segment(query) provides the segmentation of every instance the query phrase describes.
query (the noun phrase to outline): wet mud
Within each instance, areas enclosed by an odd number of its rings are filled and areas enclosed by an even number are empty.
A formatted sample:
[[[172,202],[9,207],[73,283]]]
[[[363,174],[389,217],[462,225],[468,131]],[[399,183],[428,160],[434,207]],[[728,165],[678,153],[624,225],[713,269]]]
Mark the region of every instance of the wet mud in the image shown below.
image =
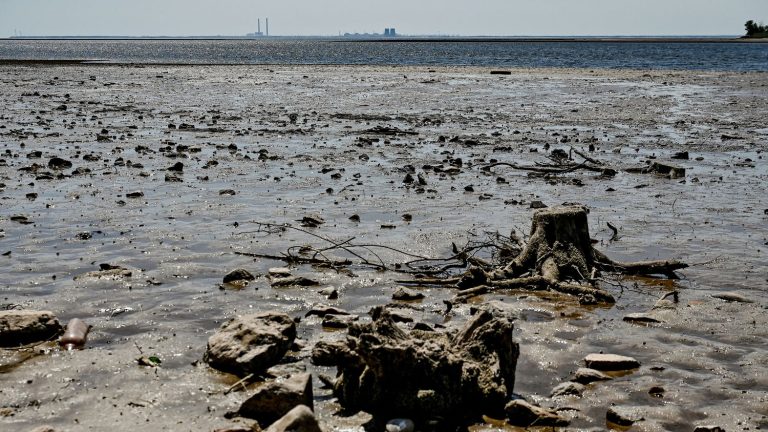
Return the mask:
[[[730,431],[768,429],[768,248],[765,150],[768,146],[768,74],[565,70],[512,70],[510,75],[491,74],[489,69],[447,68],[204,66],[3,65],[0,76],[0,307],[51,310],[64,322],[79,317],[92,326],[85,349],[66,352],[51,342],[23,350],[0,350],[0,430],[27,430],[46,423],[60,430],[207,430],[250,422],[224,418],[248,397],[244,391],[227,391],[237,378],[210,369],[201,361],[209,335],[234,315],[274,310],[298,317],[298,342],[275,372],[302,370],[333,377],[335,369],[311,365],[309,357],[315,342],[343,339],[345,331],[322,325],[324,317],[307,311],[330,305],[367,320],[371,307],[387,304],[414,321],[400,325],[460,328],[476,303],[499,299],[518,313],[514,338],[521,345],[514,391],[569,418],[572,430],[604,429],[610,407],[631,413],[637,431],[693,430],[696,425],[716,425]],[[533,207],[578,203],[589,208],[590,233],[597,249],[621,261],[677,259],[691,265],[675,279],[603,275],[598,283],[617,300],[613,305],[582,306],[576,298],[551,292],[497,291],[445,309],[458,290],[447,287],[408,287],[423,299],[393,300],[401,274],[353,265],[344,270],[306,265],[289,266],[290,274],[319,282],[317,286],[273,285],[266,274],[285,263],[241,254],[279,255],[305,245],[328,246],[315,236],[296,230],[264,230],[259,223],[298,225],[319,217],[303,230],[340,242],[383,245],[419,256],[450,257],[453,243],[461,245],[495,234],[528,236]],[[582,396],[550,396],[551,390],[583,365],[585,356],[599,352],[631,356],[642,364],[636,371],[586,386]],[[361,430],[367,416],[341,416],[336,399],[315,379],[315,409],[326,430]],[[616,171],[613,175],[585,170],[545,174],[494,163],[541,168],[563,154],[580,163],[572,148]],[[222,284],[224,276],[236,269],[246,269],[257,278],[243,285]],[[377,250],[368,260],[395,263],[411,259],[395,250]],[[684,175],[645,171],[653,162],[686,169]],[[477,431],[512,429],[489,419],[470,428]],[[357,261],[356,257],[334,250],[330,257]],[[623,320],[639,312],[654,320]],[[678,302],[658,299],[676,290]]]

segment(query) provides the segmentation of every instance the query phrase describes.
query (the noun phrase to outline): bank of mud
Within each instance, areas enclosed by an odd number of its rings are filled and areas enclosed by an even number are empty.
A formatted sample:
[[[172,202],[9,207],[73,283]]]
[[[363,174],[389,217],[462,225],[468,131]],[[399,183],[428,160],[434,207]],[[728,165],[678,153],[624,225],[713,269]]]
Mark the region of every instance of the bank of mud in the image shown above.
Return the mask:
[[[247,392],[223,393],[237,380],[210,369],[202,361],[208,338],[231,316],[272,310],[297,317],[320,305],[336,306],[367,320],[370,308],[395,302],[399,313],[433,327],[461,328],[474,304],[501,299],[517,313],[514,337],[520,348],[514,391],[543,406],[559,408],[574,429],[605,428],[607,410],[615,405],[638,418],[633,430],[692,430],[695,425],[714,424],[730,431],[768,428],[766,225],[768,202],[765,197],[768,95],[768,74],[562,70],[515,70],[509,75],[491,75],[489,69],[449,68],[314,67],[28,66],[0,66],[0,254],[0,301],[3,307],[53,311],[63,322],[78,316],[93,326],[85,351],[61,352],[52,342],[28,351],[0,350],[2,426],[21,431],[46,423],[60,430],[211,430],[238,422],[223,417],[246,399]],[[599,250],[620,261],[677,259],[692,265],[676,280],[604,276],[599,285],[616,297],[615,305],[586,306],[565,295],[498,291],[444,311],[457,290],[444,287],[415,288],[426,298],[408,303],[392,301],[402,275],[354,265],[344,272],[304,265],[290,268],[292,274],[317,280],[321,286],[273,288],[266,273],[283,262],[248,257],[237,253],[280,254],[297,245],[323,246],[322,241],[301,231],[264,232],[256,222],[299,225],[304,216],[319,216],[325,222],[307,231],[335,240],[388,246],[421,256],[448,257],[452,248],[494,233],[528,235],[535,200],[549,206],[576,202],[589,208],[590,234]],[[632,373],[586,387],[582,397],[549,398],[551,390],[583,365],[584,357],[597,351],[632,356],[642,365]],[[310,351],[317,342],[343,339],[345,331],[323,329],[321,317],[309,316],[297,323],[299,343],[288,355],[290,367],[333,377],[335,369],[311,365]],[[549,176],[501,165],[483,169],[496,161],[529,167],[551,163],[554,149],[581,161],[572,148],[616,171],[611,177],[583,169]],[[339,417],[337,400],[315,380],[316,415],[327,430],[357,430],[366,416]],[[660,322],[640,325],[622,320],[627,314],[651,312],[660,297],[677,290],[680,303],[653,312]],[[260,277],[241,290],[220,289],[224,275],[240,267]],[[627,172],[656,162],[686,168],[683,177]],[[130,269],[131,277],[83,277],[103,263]],[[162,361],[160,368],[137,365],[136,358],[154,355]],[[406,260],[395,251],[376,251],[386,264]],[[724,292],[738,295],[736,303],[712,296]],[[478,423],[472,430],[494,430],[502,426]],[[689,159],[671,159],[686,150]]]

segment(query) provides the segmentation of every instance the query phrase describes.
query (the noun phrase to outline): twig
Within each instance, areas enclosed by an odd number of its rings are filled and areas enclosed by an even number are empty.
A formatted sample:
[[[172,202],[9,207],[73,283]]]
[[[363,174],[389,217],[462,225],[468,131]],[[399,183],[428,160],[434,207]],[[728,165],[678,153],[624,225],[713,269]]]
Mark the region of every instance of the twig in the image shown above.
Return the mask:
[[[230,392],[234,390],[237,386],[242,385],[244,391],[246,389],[245,382],[250,380],[251,379],[256,375],[252,373],[245,377],[235,383],[225,390],[223,393],[225,395],[229,394]]]

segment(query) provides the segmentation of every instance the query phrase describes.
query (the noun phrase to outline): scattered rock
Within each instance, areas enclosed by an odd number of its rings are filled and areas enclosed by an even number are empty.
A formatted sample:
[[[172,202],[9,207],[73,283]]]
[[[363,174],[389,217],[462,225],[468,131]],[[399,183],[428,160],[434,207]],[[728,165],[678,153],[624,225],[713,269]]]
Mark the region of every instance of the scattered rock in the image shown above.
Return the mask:
[[[689,152],[685,151],[680,151],[682,152],[677,152],[672,155],[670,159],[687,160],[689,159]]]
[[[56,432],[54,428],[50,426],[40,426],[28,431],[31,432]]]
[[[311,215],[309,216],[304,216],[300,221],[302,227],[308,227],[312,228],[317,227],[325,223],[324,219],[322,217],[315,215]]]
[[[547,208],[547,205],[542,202],[543,201],[537,200],[533,200],[535,201],[531,201],[530,206],[531,209],[538,209]]]
[[[131,192],[126,194],[126,197],[129,198],[134,198],[132,199],[144,197],[144,193],[140,191],[134,191],[136,192]]]
[[[701,425],[695,427],[694,432],[725,432],[725,429],[719,426],[711,425]]]
[[[557,426],[567,426],[569,421],[561,417],[555,412],[529,403],[521,399],[517,399],[509,402],[505,407],[505,411],[510,424],[523,427],[532,426],[550,427]]]
[[[563,382],[555,387],[552,391],[551,397],[564,396],[568,396],[572,395],[580,397],[585,389],[585,385],[575,382]]]
[[[458,420],[477,418],[481,415],[502,415],[504,406],[512,393],[519,346],[512,340],[513,318],[505,316],[497,316],[486,310],[481,310],[455,335],[432,332],[414,332],[407,334],[397,326],[386,309],[377,306],[372,312],[373,322],[350,325],[346,341],[335,343],[318,343],[312,353],[313,363],[321,365],[336,365],[340,374],[333,391],[343,406],[350,411],[363,410],[372,414],[390,417],[405,416],[418,420],[426,420],[437,417]]]
[[[333,307],[325,306],[318,306],[320,307],[315,307],[306,313],[304,317],[315,316],[324,317],[327,315],[351,315],[347,311]]]
[[[278,420],[299,405],[304,405],[313,410],[312,376],[308,373],[295,375],[284,381],[274,381],[262,386],[239,407],[238,415],[256,420],[261,424],[266,425]]]
[[[264,432],[322,432],[322,431],[311,409],[304,405],[300,405],[290,410],[287,414],[267,428]]]
[[[119,266],[116,266],[104,263],[100,264],[100,270],[88,272],[74,277],[73,280],[93,279],[104,280],[114,280],[132,277],[132,270]]]
[[[0,346],[5,347],[15,347],[31,343],[45,341],[54,338],[63,332],[63,328],[53,313],[49,311],[17,310],[10,310],[8,311],[0,311]]]
[[[169,171],[176,172],[180,173],[183,172],[184,164],[181,162],[176,162],[174,165],[166,169]]]
[[[613,378],[599,371],[594,369],[584,368],[580,368],[576,370],[571,378],[571,381],[585,385],[595,382],[604,381],[613,379]]]
[[[359,320],[359,317],[356,315],[327,315],[323,318],[322,325],[324,328],[337,329],[342,329],[347,328],[354,322]]]
[[[55,170],[60,170],[72,168],[73,165],[72,162],[58,157],[53,157],[55,158],[50,159],[48,163],[48,168]]]
[[[319,282],[302,276],[288,276],[290,277],[278,278],[274,278],[271,283],[272,288],[299,286],[315,286],[319,285]]]
[[[660,323],[661,321],[649,314],[643,313],[634,313],[623,316],[623,320],[628,322],[635,323],[643,324]]]
[[[414,301],[423,299],[425,297],[422,293],[407,289],[403,287],[399,287],[395,292],[392,297],[394,300],[407,301]]]
[[[753,300],[749,299],[745,297],[740,294],[731,292],[722,292],[718,293],[711,294],[712,297],[730,302],[749,303],[753,303]]]
[[[648,394],[654,397],[660,398],[664,398],[663,397],[666,391],[663,387],[659,386],[653,386],[649,389]]]
[[[619,426],[626,427],[631,426],[635,423],[639,421],[643,420],[643,418],[630,411],[629,409],[618,407],[612,407],[607,410],[606,417],[607,422],[612,423]]]
[[[356,214],[354,214],[348,218],[350,219],[348,220],[355,222],[359,222],[360,220],[360,216]]]
[[[236,195],[236,191],[231,189],[225,189],[219,191],[219,195],[224,196],[234,196]]]
[[[385,426],[385,432],[415,432],[415,425],[413,421],[409,419],[400,419],[393,419],[388,421]]]
[[[291,272],[289,268],[285,267],[274,267],[268,269],[268,275],[271,277],[287,277],[291,276]]]
[[[224,276],[223,281],[225,283],[236,281],[252,281],[256,279],[256,277],[248,271],[244,269],[236,269]]]
[[[640,363],[636,359],[629,357],[612,354],[589,354],[584,360],[587,367],[590,368],[602,371],[618,371],[634,369],[640,367]]]
[[[294,321],[288,315],[270,312],[235,317],[226,323],[208,340],[208,344],[204,359],[211,367],[240,376],[262,372],[277,363],[290,348],[296,337],[296,327]]]

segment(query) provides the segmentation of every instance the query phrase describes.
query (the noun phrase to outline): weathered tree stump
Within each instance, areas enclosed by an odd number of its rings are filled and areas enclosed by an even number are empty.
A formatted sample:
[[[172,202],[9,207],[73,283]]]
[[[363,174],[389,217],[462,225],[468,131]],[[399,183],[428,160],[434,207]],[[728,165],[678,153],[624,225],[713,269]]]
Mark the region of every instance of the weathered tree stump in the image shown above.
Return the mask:
[[[614,303],[614,298],[610,293],[601,289],[596,285],[595,277],[600,270],[629,274],[663,274],[667,276],[674,276],[674,271],[686,267],[686,264],[675,261],[653,261],[633,263],[624,263],[614,261],[592,247],[588,226],[587,210],[580,206],[561,206],[541,210],[534,213],[530,239],[521,253],[504,267],[489,272],[478,268],[470,268],[458,285],[463,291],[458,295],[459,299],[481,294],[500,288],[510,288],[549,289],[577,296],[585,303],[601,302],[606,303]]]

